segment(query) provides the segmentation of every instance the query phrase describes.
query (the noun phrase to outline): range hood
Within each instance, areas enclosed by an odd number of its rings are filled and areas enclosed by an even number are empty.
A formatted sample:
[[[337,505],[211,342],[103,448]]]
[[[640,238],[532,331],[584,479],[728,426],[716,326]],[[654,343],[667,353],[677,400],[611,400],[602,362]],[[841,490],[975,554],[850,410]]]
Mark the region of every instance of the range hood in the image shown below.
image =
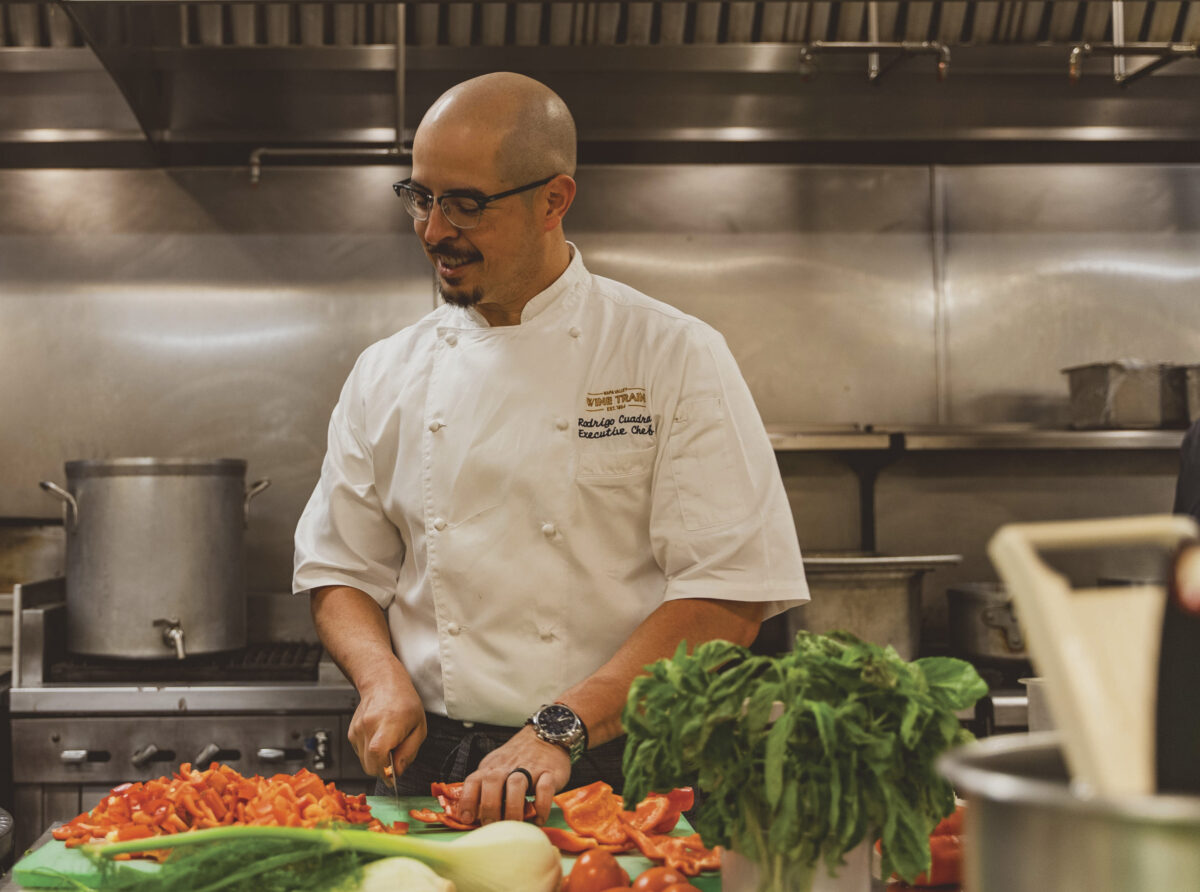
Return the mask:
[[[246,164],[317,156],[392,160],[402,154],[421,113],[443,88],[473,74],[500,69],[523,71],[546,81],[567,99],[578,118],[583,161],[1030,160],[1117,158],[1192,160],[1200,143],[1199,62],[1200,2],[779,2],[768,0],[676,2],[418,2],[414,3],[158,2],[154,0],[60,0],[52,3],[0,3],[0,157],[8,167],[54,163]]]

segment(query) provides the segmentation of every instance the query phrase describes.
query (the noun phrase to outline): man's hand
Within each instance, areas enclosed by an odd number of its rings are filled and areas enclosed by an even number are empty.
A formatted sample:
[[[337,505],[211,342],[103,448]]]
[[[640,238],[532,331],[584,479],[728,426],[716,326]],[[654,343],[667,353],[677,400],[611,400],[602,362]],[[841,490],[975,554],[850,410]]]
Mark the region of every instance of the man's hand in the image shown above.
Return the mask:
[[[346,586],[330,586],[316,589],[312,594],[312,613],[315,626],[326,650],[355,686],[361,700],[351,720],[347,736],[366,773],[382,778],[395,750],[395,771],[399,773],[412,763],[427,731],[423,706],[407,671],[393,652],[385,615],[375,601],[362,591]]]
[[[521,820],[529,784],[525,776],[516,769],[524,769],[532,778],[537,824],[544,825],[550,813],[554,795],[566,785],[571,775],[570,759],[564,749],[538,738],[531,727],[525,726],[506,743],[483,758],[477,769],[464,780],[460,804],[462,819],[469,823],[474,817],[484,824],[504,819]]]
[[[359,686],[360,701],[349,724],[348,738],[365,772],[385,779],[385,768],[394,765],[393,783],[413,761],[427,733],[425,714],[421,701],[404,671],[390,673],[385,670],[379,677]]]

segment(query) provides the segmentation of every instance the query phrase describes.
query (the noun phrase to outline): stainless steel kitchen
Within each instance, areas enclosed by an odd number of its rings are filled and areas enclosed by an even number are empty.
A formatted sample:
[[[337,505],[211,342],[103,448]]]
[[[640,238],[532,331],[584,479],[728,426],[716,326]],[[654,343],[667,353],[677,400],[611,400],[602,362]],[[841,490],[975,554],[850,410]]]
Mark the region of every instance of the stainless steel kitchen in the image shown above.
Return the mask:
[[[0,616],[0,888],[171,888],[167,848],[113,863],[99,852],[142,837],[101,831],[99,812],[139,790],[193,788],[216,825],[233,792],[257,785],[334,808],[384,834],[336,886],[305,866],[285,888],[353,889],[389,845],[441,875],[385,888],[591,892],[632,889],[860,892],[936,888],[983,892],[1131,892],[1200,889],[1200,781],[1186,767],[1200,741],[1195,694],[1200,576],[1180,459],[1200,414],[1200,2],[776,2],[772,0],[630,0],[626,2],[177,2],[173,0],[0,0]],[[550,842],[549,882],[446,873],[434,849],[480,838],[445,783],[418,801],[384,791],[355,740],[360,695],[316,629],[308,595],[292,593],[298,523],[328,471],[332,415],[362,352],[442,308],[446,270],[413,232],[414,138],[426,112],[453,86],[493,71],[526,74],[561,96],[577,126],[578,192],[562,225],[574,262],[700,320],[722,335],[761,416],[800,548],[811,601],[771,616],[731,662],[792,678],[851,665],[822,647],[869,654],[929,717],[902,708],[897,741],[921,734],[929,772],[878,788],[851,731],[832,739],[822,703],[762,716],[763,801],[786,812],[826,799],[819,833],[770,817],[809,862],[785,884],[729,847],[722,794],[673,775],[650,781],[637,753],[656,752],[651,717],[694,692],[654,687],[687,674],[692,657],[682,652],[630,687],[625,765],[639,804],[607,791],[625,848],[607,846],[559,795],[545,832],[511,850]],[[673,865],[667,834],[721,859],[660,886],[648,873]],[[922,876],[894,851],[896,813],[915,823]],[[788,698],[740,687],[735,725]],[[286,839],[229,838],[251,860],[285,856]],[[672,823],[634,823],[673,788]],[[602,854],[623,877],[583,876]],[[736,674],[715,657],[696,678]],[[829,709],[860,700],[848,685]]]

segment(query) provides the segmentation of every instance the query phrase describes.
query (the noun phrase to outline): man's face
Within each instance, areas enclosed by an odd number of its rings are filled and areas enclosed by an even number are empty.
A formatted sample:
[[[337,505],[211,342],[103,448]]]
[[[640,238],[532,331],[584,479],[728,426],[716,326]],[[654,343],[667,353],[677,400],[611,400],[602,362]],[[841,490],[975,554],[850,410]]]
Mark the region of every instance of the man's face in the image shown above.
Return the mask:
[[[523,293],[530,281],[536,281],[537,229],[530,204],[519,195],[500,199],[487,205],[475,227],[458,229],[445,218],[436,201],[426,221],[414,220],[414,229],[435,269],[439,291],[447,302],[461,306],[514,304],[533,295]],[[420,135],[414,144],[412,182],[437,198],[447,193],[483,197],[520,185],[502,181],[494,168],[495,141],[459,129],[442,127]]]

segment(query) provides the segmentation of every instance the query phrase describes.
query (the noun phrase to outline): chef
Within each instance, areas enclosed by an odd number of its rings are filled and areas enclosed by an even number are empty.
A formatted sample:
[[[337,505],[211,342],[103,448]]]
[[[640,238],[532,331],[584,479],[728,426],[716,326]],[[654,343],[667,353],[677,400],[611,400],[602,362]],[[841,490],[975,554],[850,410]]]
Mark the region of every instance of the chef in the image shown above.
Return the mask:
[[[428,795],[430,781],[463,781],[463,818],[485,822],[519,816],[527,794],[544,822],[555,791],[601,779],[621,788],[621,713],[631,681],[648,663],[714,637],[750,644],[763,620],[809,598],[794,526],[771,446],[744,380],[721,336],[704,323],[619,283],[591,274],[580,251],[564,237],[563,222],[575,196],[575,124],[563,100],[535,79],[496,72],[457,85],[435,101],[414,135],[412,176],[394,185],[434,270],[443,304],[423,319],[368,348],[358,359],[333,410],[320,478],[297,528],[294,588],[310,594],[314,622],[323,644],[360,693],[348,736],[366,772],[383,778],[391,765],[402,795]]]
[[[1200,523],[1200,419],[1196,419],[1185,435],[1181,449],[1179,473],[1177,479],[1173,513],[1188,515]]]

